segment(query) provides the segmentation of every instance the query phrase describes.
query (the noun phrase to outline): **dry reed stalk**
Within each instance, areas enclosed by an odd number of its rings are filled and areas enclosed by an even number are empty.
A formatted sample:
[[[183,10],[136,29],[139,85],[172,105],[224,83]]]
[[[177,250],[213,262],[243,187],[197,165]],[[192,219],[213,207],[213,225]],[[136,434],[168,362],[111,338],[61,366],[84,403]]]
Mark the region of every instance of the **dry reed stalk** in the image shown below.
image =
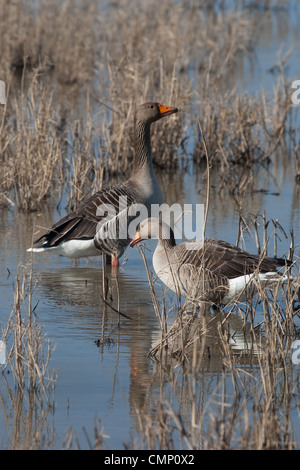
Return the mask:
[[[97,10],[97,2],[90,2],[88,8],[84,2],[75,2],[68,1],[63,4],[59,1],[48,2],[47,0],[29,3],[22,0],[11,2],[4,0],[1,4],[0,11],[1,31],[0,40],[2,47],[1,64],[8,76],[9,69],[14,71],[35,70],[40,74],[44,74],[54,70],[58,82],[70,85],[80,85],[93,73],[94,62],[96,54],[97,34],[95,22],[95,17]]]
[[[215,390],[210,392],[204,406],[200,398],[202,388],[196,385],[201,379],[201,371],[206,367],[202,355],[199,361],[196,349],[190,364],[188,379],[189,387],[183,387],[178,374],[172,382],[173,395],[180,400],[176,411],[170,400],[165,399],[160,405],[163,409],[168,427],[165,432],[165,443],[168,438],[171,447],[175,434],[179,433],[185,449],[295,449],[297,445],[295,441],[291,413],[293,408],[299,406],[295,390],[297,378],[293,375],[292,366],[289,360],[290,340],[286,341],[286,331],[281,328],[282,320],[276,313],[273,320],[268,322],[264,337],[266,343],[263,347],[257,348],[253,356],[251,368],[243,367],[243,362],[239,363],[239,355],[233,355],[229,340],[232,332],[220,323],[217,329],[222,355],[223,368]],[[157,446],[161,439],[154,439],[152,434],[151,446]],[[151,420],[152,429],[156,429],[159,424]],[[261,342],[260,336],[255,335],[254,342]],[[139,426],[143,427],[148,422],[144,420]],[[188,376],[186,371],[181,377]]]
[[[195,164],[201,163],[205,154],[199,128],[191,132],[195,112],[200,118],[207,145],[211,169],[218,168],[218,190],[228,190],[238,198],[254,186],[254,167],[267,165],[275,151],[288,151],[285,134],[293,135],[288,84],[282,75],[272,100],[237,95],[234,86],[230,94],[226,91],[240,57],[251,58],[261,23],[256,14],[249,14],[245,7],[237,11],[229,11],[218,4],[217,14],[209,1],[198,5],[192,2],[187,9],[185,2],[145,2],[137,12],[135,5],[125,0],[104,9],[95,0],[86,7],[86,2],[43,2],[28,6],[24,0],[18,0],[12,4],[6,0],[0,5],[0,31],[2,76],[9,86],[8,104],[2,114],[0,149],[2,153],[1,205],[15,206],[25,210],[32,210],[47,197],[55,193],[53,186],[61,192],[64,187],[69,195],[68,208],[75,206],[92,191],[100,189],[107,179],[130,174],[133,157],[133,121],[131,117],[135,106],[146,99],[154,99],[176,105],[179,109],[176,129],[168,119],[153,128],[153,158],[157,167],[165,169],[185,168],[191,158],[186,149],[186,140],[195,138],[193,155]],[[17,70],[21,71],[19,84],[15,76]],[[15,169],[15,155],[19,160]]]
[[[28,271],[19,269],[15,280],[14,305],[2,337],[8,349],[7,360],[3,370],[2,378],[5,382],[5,369],[11,370],[15,386],[13,392],[9,394],[9,406],[5,407],[4,415],[9,427],[9,422],[12,414],[15,425],[10,445],[15,449],[26,448],[44,448],[49,446],[53,439],[53,433],[48,426],[47,419],[54,405],[55,374],[49,370],[50,360],[52,349],[48,340],[42,333],[42,329],[36,321],[31,297],[34,288],[31,275]]]
[[[155,313],[160,326],[161,336],[161,340],[163,343],[167,330],[167,316],[164,302],[164,298],[162,304],[162,309],[160,309],[159,301],[158,300],[155,292],[154,285],[153,276],[152,276],[149,268],[148,265],[143,248],[139,247],[138,248],[139,252],[144,263],[149,284],[151,292]]]
[[[284,137],[288,131],[289,117],[291,110],[290,98],[283,87],[276,89],[274,100],[269,100],[268,109],[265,101],[248,96],[222,95],[216,84],[215,100],[211,102],[209,97],[205,96],[201,99],[202,104],[199,110],[203,129],[209,150],[209,159],[212,170],[218,166],[218,180],[219,190],[227,189],[233,194],[243,194],[250,189],[255,189],[254,185],[253,170],[257,165],[268,166],[273,156],[280,146],[284,157],[288,151],[284,141]],[[206,159],[201,137],[196,134],[196,144],[194,152],[194,162],[200,164]],[[210,86],[214,89],[214,82]]]
[[[93,443],[85,427],[82,428],[84,434],[88,444],[89,450],[103,450],[103,440],[108,437],[104,432],[103,426],[101,420],[97,419],[94,428],[94,440]],[[64,438],[62,449],[65,450],[80,450],[81,446],[77,432],[71,427],[70,428]]]
[[[175,410],[170,400],[163,397],[158,406],[160,416],[164,416],[164,427],[160,423],[160,419],[139,416],[139,428],[145,442],[153,448],[163,444],[165,448],[171,449],[177,433],[185,449],[293,449],[297,448],[293,428],[292,409],[299,406],[299,401],[295,393],[297,385],[297,375],[290,360],[293,340],[298,337],[294,319],[299,316],[298,296],[300,271],[294,262],[293,271],[293,279],[289,274],[285,286],[275,286],[271,295],[257,282],[258,296],[259,302],[253,300],[249,306],[245,304],[233,305],[224,316],[222,311],[209,320],[209,314],[200,316],[190,314],[174,322],[165,335],[162,343],[152,350],[156,363],[162,367],[177,365],[177,376],[171,380],[172,392],[180,401]],[[217,353],[217,349],[221,352],[220,360],[222,364],[219,383],[204,407],[199,399],[199,388],[197,384],[200,379],[202,371]],[[249,344],[238,353],[233,353],[232,344],[235,334],[230,322],[236,310],[241,318],[242,329],[249,334],[245,339]],[[258,250],[264,256],[267,252],[269,223],[264,213],[261,218],[263,234],[263,245],[260,244],[258,231],[259,217],[254,217],[252,221]],[[185,371],[182,377],[188,373],[188,388],[178,381],[178,359],[181,366]],[[243,226],[240,222],[238,240],[243,238]],[[167,354],[157,354],[168,343]],[[159,305],[152,282],[153,295],[156,305]],[[245,230],[249,231],[249,224],[242,218]],[[259,316],[263,316],[263,321],[255,325]],[[181,341],[184,333],[184,345]],[[174,351],[176,360],[174,364]]]
[[[40,88],[34,81],[28,97],[20,101],[13,99],[7,112],[9,120],[4,133],[0,137],[2,150],[3,172],[1,172],[0,181],[1,192],[7,200],[12,200],[17,207],[24,210],[32,210],[54,191],[57,176],[61,170],[62,158],[60,146],[54,134],[55,132],[51,124],[53,120],[51,107],[52,102],[47,90]],[[39,97],[37,100],[35,91],[37,91]]]

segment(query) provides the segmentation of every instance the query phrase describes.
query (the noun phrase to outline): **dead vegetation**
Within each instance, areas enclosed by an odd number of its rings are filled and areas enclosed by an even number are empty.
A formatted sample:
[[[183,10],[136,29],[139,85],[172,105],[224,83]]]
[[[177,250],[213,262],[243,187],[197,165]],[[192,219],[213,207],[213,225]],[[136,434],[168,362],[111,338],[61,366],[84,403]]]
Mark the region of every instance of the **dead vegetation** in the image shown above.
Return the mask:
[[[57,202],[65,190],[69,209],[82,201],[86,196],[108,182],[108,178],[121,178],[130,173],[133,156],[133,112],[135,105],[149,98],[179,107],[175,128],[167,119],[158,127],[153,126],[153,157],[157,169],[181,171],[191,164],[202,168],[206,178],[206,153],[202,142],[205,135],[211,174],[216,174],[218,190],[240,196],[253,189],[255,172],[272,164],[274,156],[294,162],[297,175],[299,171],[299,145],[293,121],[289,85],[281,66],[277,87],[268,94],[259,91],[255,96],[240,93],[235,86],[234,75],[243,62],[252,61],[263,18],[255,12],[268,10],[268,2],[252,2],[251,15],[245,2],[239,2],[244,8],[231,12],[222,7],[223,2],[189,2],[155,1],[137,3],[120,0],[105,8],[98,2],[49,1],[32,2],[3,0],[0,5],[1,78],[7,85],[7,105],[0,107],[0,206],[32,211],[52,199]],[[221,317],[181,315],[171,331],[167,326],[169,310],[156,299],[153,284],[154,306],[161,327],[163,342],[152,351],[162,392],[154,417],[152,408],[137,412],[138,443],[129,445],[152,449],[173,449],[177,440],[187,449],[291,449],[297,446],[290,412],[299,408],[299,373],[290,361],[292,342],[300,336],[294,325],[295,316],[299,316],[298,292],[292,280],[284,292],[275,291],[271,298],[261,291],[258,302],[236,307]],[[46,427],[53,404],[53,377],[48,374],[50,350],[36,321],[31,303],[31,277],[24,273],[16,278],[14,307],[3,336],[10,346],[8,353],[8,367],[12,369],[13,386],[2,373],[10,406],[4,410],[8,430],[12,425],[11,444],[13,448],[39,448],[51,446],[53,429]],[[101,425],[94,427],[94,443],[89,447],[102,448],[105,435]],[[247,341],[247,349],[232,351],[238,331]],[[64,447],[80,446],[72,429],[65,438]],[[204,374],[211,369],[215,388],[202,387]],[[168,393],[163,385],[167,372],[170,385]],[[238,317],[240,332],[230,321]],[[222,362],[222,374],[214,365],[217,360]],[[254,321],[257,312],[261,317],[260,323]],[[164,348],[171,336],[172,347]],[[22,313],[27,298],[27,314]],[[176,340],[170,335],[176,329]]]
[[[182,307],[174,324],[170,327],[169,314],[179,308],[177,304],[169,306],[164,295],[161,300],[156,296],[157,286],[153,283],[151,271],[147,266],[154,304],[161,330],[161,340],[149,354],[154,364],[153,383],[146,391],[146,398],[143,408],[136,407],[136,430],[124,440],[124,449],[176,450],[180,448],[189,450],[212,449],[297,449],[292,414],[300,410],[299,395],[299,367],[292,362],[293,343],[299,336],[295,320],[299,315],[299,277],[290,280],[284,288],[280,286],[271,294],[261,289],[257,299],[222,310],[191,311],[191,304]],[[20,449],[36,449],[51,448],[55,440],[55,434],[53,426],[55,375],[50,369],[51,347],[34,315],[38,305],[33,305],[32,297],[34,289],[30,267],[20,267],[14,286],[14,305],[2,337],[7,345],[7,362],[1,373],[1,392],[0,396],[5,424],[9,438],[9,448]],[[90,449],[106,449],[106,434],[100,420],[95,423],[93,431],[83,428],[84,435]],[[80,441],[76,430],[70,428],[62,444],[63,449],[80,449],[84,444]],[[153,387],[159,390],[159,399],[156,404],[150,397]]]
[[[169,351],[173,357],[168,354],[166,347],[155,355],[157,377],[169,372],[170,387],[166,390],[157,404],[157,414],[146,413],[137,417],[143,449],[174,449],[174,443],[179,439],[183,449],[196,450],[220,450],[237,449],[241,450],[294,449],[298,446],[292,416],[299,407],[298,385],[299,381],[299,369],[291,361],[293,339],[296,336],[292,326],[295,313],[290,302],[289,293],[285,298],[287,310],[278,310],[278,301],[267,299],[263,292],[263,320],[259,327],[247,315],[244,308],[237,308],[224,318],[223,312],[215,312],[214,316],[207,311],[200,317],[189,314],[177,321],[177,351],[174,351],[174,338],[170,337]],[[184,359],[184,364],[179,368],[173,366]],[[188,322],[190,329],[187,335]]]
[[[236,196],[244,195],[255,188],[254,180],[257,168],[268,168],[274,159],[275,155],[280,155],[281,160],[288,158],[289,162],[293,157],[293,152],[290,147],[291,143],[287,137],[290,133],[290,121],[292,114],[292,110],[288,85],[283,76],[279,81],[272,98],[268,97],[262,92],[261,96],[250,97],[245,94],[237,94],[235,90],[222,96],[215,100],[206,95],[200,106],[200,119],[209,155],[209,162],[212,172],[217,169],[218,177],[218,191],[227,191]],[[202,167],[207,164],[202,137],[198,129],[198,135],[193,155],[194,163]],[[221,89],[216,85],[215,90]]]
[[[40,326],[35,317],[35,308],[32,304],[32,296],[34,288],[32,277],[29,268],[20,266],[15,281],[13,309],[2,334],[2,340],[6,346],[6,361],[1,370],[1,390],[0,397],[2,408],[3,422],[7,435],[5,446],[11,449],[43,449],[51,446],[54,439],[54,431],[49,418],[53,412],[55,405],[54,401],[55,375],[51,370],[49,363],[52,350],[49,340],[44,335]]]
[[[221,308],[204,305],[199,306],[191,299],[180,305],[166,304],[166,294],[159,300],[156,293],[158,289],[143,252],[141,252],[148,275],[154,308],[161,330],[161,336],[149,354],[155,365],[157,381],[167,374],[170,387],[164,387],[154,416],[149,410],[137,414],[139,438],[144,449],[175,449],[174,444],[179,439],[183,449],[195,450],[204,449],[261,449],[297,449],[297,444],[292,415],[299,407],[299,370],[292,360],[293,344],[299,337],[299,290],[300,276],[298,264],[294,264],[293,276],[284,284],[279,284],[270,292],[257,283],[258,295],[248,301]],[[254,235],[259,253],[267,252],[268,228],[269,224],[263,215],[263,244],[259,244],[256,216],[253,221]],[[250,226],[241,224],[238,240],[243,240],[244,232]],[[178,311],[175,321],[170,322],[171,314]],[[276,240],[279,225],[274,224]],[[293,241],[291,243],[291,256],[293,256]],[[208,386],[210,381],[215,387]]]
[[[280,68],[278,87],[267,96],[263,92],[251,97],[238,91],[234,81],[235,72],[246,61],[251,62],[264,18],[255,8],[247,9],[247,2],[239,9],[230,11],[217,2],[189,2],[189,8],[182,2],[142,2],[137,10],[135,3],[124,0],[106,7],[96,2],[65,2],[27,2],[18,0],[2,2],[0,7],[1,77],[7,85],[7,105],[0,108],[0,155],[1,161],[0,204],[28,211],[34,210],[51,196],[57,201],[63,190],[67,192],[70,208],[114,177],[121,178],[130,173],[133,156],[133,112],[135,105],[147,99],[154,99],[179,108],[175,126],[168,120],[153,129],[153,158],[158,170],[183,169],[192,163],[198,167],[204,160],[203,138],[199,133],[198,119],[201,124],[207,143],[210,167],[217,170],[219,189],[242,195],[253,187],[255,167],[268,166],[277,151],[291,159],[298,142],[293,127],[288,83],[284,77],[284,66]]]

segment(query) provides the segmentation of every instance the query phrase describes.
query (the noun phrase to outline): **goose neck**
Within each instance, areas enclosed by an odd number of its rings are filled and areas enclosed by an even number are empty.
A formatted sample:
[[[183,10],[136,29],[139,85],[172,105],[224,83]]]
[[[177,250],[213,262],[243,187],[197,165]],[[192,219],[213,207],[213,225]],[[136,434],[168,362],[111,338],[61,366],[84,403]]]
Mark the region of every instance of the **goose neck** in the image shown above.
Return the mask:
[[[159,231],[158,244],[161,248],[162,247],[166,249],[172,249],[175,245],[176,247],[176,243],[173,230],[171,228],[164,225],[160,225]]]
[[[151,149],[150,136],[150,125],[142,122],[137,122],[135,126],[135,148],[134,167],[134,171],[139,170],[147,164],[150,168],[152,165]]]

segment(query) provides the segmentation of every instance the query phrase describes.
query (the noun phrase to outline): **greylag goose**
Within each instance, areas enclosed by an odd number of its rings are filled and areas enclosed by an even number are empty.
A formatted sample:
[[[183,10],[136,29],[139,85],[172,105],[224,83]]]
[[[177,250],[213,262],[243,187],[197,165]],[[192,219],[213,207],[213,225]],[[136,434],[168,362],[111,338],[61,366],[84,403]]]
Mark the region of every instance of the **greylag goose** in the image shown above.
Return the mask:
[[[130,238],[118,239],[117,235],[111,240],[106,233],[111,233],[104,221],[110,218],[112,224],[118,225],[120,221],[126,219],[129,206],[136,204],[143,204],[148,208],[153,204],[162,204],[162,193],[153,168],[151,153],[150,132],[150,127],[152,123],[166,116],[176,113],[179,109],[152,102],[147,102],[138,107],[135,116],[135,152],[132,176],[123,183],[100,190],[91,196],[76,209],[54,224],[46,233],[39,237],[27,251],[40,252],[54,250],[59,254],[71,258],[94,256],[104,253],[111,256],[113,265],[118,265],[118,260],[122,255],[130,242]],[[104,211],[107,207],[115,209],[110,213]]]
[[[235,300],[244,301],[255,291],[255,280],[262,285],[286,279],[277,269],[291,263],[283,259],[266,257],[262,258],[258,255],[251,254],[227,242],[213,239],[189,241],[176,245],[173,231],[167,224],[156,218],[149,218],[140,223],[136,234],[130,243],[131,248],[142,240],[152,238],[158,239],[158,243],[153,255],[153,266],[156,274],[167,287],[180,295],[199,302],[208,302],[216,304],[228,304]]]

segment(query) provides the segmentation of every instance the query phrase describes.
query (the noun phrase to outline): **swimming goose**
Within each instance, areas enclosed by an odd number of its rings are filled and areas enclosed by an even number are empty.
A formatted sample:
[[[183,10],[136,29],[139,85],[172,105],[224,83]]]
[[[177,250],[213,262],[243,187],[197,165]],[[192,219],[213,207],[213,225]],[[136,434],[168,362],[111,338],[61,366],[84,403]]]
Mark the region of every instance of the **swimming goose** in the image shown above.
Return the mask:
[[[130,238],[119,239],[116,231],[109,231],[123,222],[128,223],[132,218],[127,221],[128,207],[135,204],[143,204],[149,209],[151,204],[162,204],[162,193],[153,168],[151,153],[150,130],[151,124],[166,116],[176,113],[179,109],[152,102],[147,102],[138,107],[135,116],[135,128],[134,132],[135,142],[135,152],[132,176],[123,183],[100,190],[91,196],[76,209],[67,215],[55,224],[44,234],[35,241],[33,247],[26,251],[39,252],[54,250],[59,254],[71,258],[78,258],[98,255],[103,252],[111,256],[113,265],[118,265],[118,260],[122,255],[130,242]],[[108,233],[115,233],[115,239],[109,239]],[[110,222],[106,223],[109,218]]]
[[[167,224],[156,218],[149,218],[140,223],[136,234],[130,243],[132,247],[144,239],[157,238],[158,243],[153,255],[153,266],[157,275],[166,286],[180,295],[199,302],[208,302],[218,304],[228,304],[235,300],[244,301],[255,292],[255,281],[263,285],[277,281],[287,279],[276,269],[291,263],[283,259],[266,257],[262,258],[258,255],[251,254],[227,242],[213,239],[189,241],[176,245],[173,231]]]

